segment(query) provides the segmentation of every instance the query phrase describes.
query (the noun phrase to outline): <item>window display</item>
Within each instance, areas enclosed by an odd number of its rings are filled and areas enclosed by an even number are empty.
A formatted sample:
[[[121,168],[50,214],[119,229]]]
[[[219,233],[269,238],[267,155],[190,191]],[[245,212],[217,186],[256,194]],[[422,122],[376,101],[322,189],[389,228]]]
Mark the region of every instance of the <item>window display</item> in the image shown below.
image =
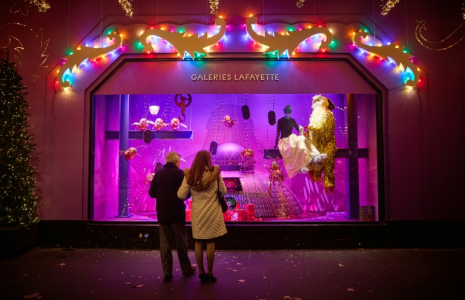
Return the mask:
[[[125,218],[140,221],[156,221],[155,199],[147,195],[151,179],[165,162],[165,155],[170,151],[175,151],[181,155],[181,169],[189,168],[198,150],[208,150],[212,154],[213,164],[221,166],[221,174],[227,188],[226,201],[230,209],[224,214],[225,221],[270,222],[282,221],[297,222],[312,222],[375,221],[378,213],[378,159],[377,150],[379,126],[376,95],[368,94],[353,95],[333,94],[277,94],[273,95],[255,94],[203,94],[181,95],[152,94],[148,95],[104,95],[94,96],[92,101],[91,212],[93,219],[99,221],[121,220]],[[186,217],[189,222],[191,203],[186,198]],[[283,107],[284,117],[278,113]],[[278,110],[276,121],[275,106]]]

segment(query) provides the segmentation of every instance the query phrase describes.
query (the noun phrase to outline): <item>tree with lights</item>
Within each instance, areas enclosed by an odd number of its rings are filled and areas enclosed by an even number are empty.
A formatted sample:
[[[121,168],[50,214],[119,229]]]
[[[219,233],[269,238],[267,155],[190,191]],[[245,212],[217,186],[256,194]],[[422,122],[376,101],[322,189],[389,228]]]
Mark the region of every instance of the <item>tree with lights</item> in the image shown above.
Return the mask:
[[[28,103],[25,97],[27,93],[23,91],[28,88],[22,84],[22,77],[18,74],[15,63],[8,62],[8,50],[7,52],[7,59],[2,59],[0,65],[0,227],[15,227],[27,225],[37,221],[36,211],[37,205],[36,183],[33,177],[36,172],[35,168],[32,164],[32,156],[35,149],[32,135],[28,133],[29,121],[27,110],[29,108]]]

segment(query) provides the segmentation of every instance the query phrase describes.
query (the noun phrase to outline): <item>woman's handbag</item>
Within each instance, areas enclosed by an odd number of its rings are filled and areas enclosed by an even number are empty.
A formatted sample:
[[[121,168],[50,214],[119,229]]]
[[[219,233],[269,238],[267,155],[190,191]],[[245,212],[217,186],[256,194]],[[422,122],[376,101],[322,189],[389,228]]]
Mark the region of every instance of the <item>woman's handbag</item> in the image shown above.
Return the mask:
[[[228,206],[223,195],[221,195],[221,193],[219,189],[219,176],[217,179],[218,187],[217,194],[219,203],[220,203],[222,211],[222,213],[224,213],[228,210]]]

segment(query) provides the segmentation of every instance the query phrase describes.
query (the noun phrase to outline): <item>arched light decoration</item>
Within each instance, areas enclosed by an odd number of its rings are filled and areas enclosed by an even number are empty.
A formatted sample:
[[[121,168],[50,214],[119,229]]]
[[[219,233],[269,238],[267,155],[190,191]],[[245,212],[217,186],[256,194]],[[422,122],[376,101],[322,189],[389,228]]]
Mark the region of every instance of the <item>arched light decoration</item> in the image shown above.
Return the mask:
[[[271,34],[264,30],[264,36],[260,35],[253,30],[252,25],[257,24],[257,18],[254,16],[250,16],[247,21],[247,31],[249,36],[256,42],[268,48],[264,54],[276,54],[278,59],[282,56],[289,57],[289,53],[293,53],[297,46],[306,39],[314,35],[321,34],[325,35],[325,40],[322,40],[318,50],[325,52],[329,49],[329,44],[332,42],[333,36],[329,29],[321,27],[316,27],[305,29],[298,31],[286,31],[285,34],[279,34],[274,32]]]
[[[60,86],[66,90],[71,87],[70,78],[66,75],[70,74],[74,74],[77,70],[79,65],[86,59],[89,61],[113,51],[117,50],[122,44],[122,37],[118,34],[114,32],[106,35],[109,40],[115,40],[113,44],[107,47],[103,48],[97,48],[89,47],[82,45],[76,47],[75,52],[71,51],[64,59],[67,60],[60,69],[58,73],[57,81]],[[63,79],[64,77],[68,78]]]
[[[360,39],[366,39],[369,34],[364,31],[359,31],[353,35],[353,45],[361,49],[362,50],[383,58],[394,64],[398,67],[400,71],[405,72],[409,75],[410,79],[409,79],[404,83],[407,87],[412,88],[419,82],[419,73],[416,65],[411,62],[410,57],[414,57],[402,48],[393,44],[389,44],[385,46],[370,46],[363,43]]]
[[[182,32],[172,32],[160,29],[148,29],[140,37],[142,46],[146,49],[151,49],[151,51],[155,51],[155,50],[151,42],[147,42],[148,36],[157,36],[169,42],[183,59],[195,59],[196,57],[209,54],[203,49],[218,43],[224,36],[226,29],[225,21],[221,18],[217,18],[215,21],[216,25],[221,27],[217,34],[209,37],[205,34],[199,37],[199,33],[192,35],[188,35]]]

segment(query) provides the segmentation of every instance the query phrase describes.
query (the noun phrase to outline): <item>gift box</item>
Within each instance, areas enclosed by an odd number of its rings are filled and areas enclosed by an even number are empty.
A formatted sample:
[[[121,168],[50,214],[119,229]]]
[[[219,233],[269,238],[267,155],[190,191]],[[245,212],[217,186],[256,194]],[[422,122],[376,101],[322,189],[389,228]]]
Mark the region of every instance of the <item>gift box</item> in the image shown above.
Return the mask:
[[[247,210],[243,209],[241,209],[240,212],[241,217],[241,221],[247,221],[251,218],[249,216],[249,212]]]
[[[245,210],[250,213],[250,216],[251,214],[254,218],[255,214],[255,205],[253,204],[246,204],[245,206]]]

